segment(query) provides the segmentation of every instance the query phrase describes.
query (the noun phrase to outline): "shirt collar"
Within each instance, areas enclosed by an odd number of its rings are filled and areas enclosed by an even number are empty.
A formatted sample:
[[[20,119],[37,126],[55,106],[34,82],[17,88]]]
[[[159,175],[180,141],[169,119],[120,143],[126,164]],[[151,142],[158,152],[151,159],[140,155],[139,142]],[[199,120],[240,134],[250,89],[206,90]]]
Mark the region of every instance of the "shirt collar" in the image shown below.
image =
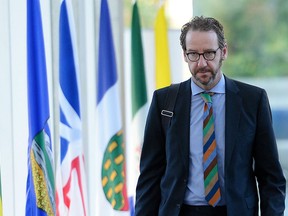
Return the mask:
[[[225,79],[223,74],[221,74],[221,79],[219,81],[209,92],[213,92],[219,94],[225,94]],[[201,88],[193,82],[193,79],[191,82],[191,86],[192,94],[193,96],[198,94],[202,92],[205,92],[205,90]]]

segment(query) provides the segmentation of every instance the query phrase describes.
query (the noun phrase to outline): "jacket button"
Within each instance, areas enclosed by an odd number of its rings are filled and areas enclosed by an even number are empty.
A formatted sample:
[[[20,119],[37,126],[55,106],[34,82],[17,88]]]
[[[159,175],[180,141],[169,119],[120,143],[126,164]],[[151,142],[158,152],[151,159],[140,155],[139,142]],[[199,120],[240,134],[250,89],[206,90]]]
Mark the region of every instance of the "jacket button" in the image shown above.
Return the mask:
[[[181,206],[180,204],[176,204],[177,208],[179,208],[180,210]]]
[[[184,179],[183,182],[186,183],[187,181],[187,179]]]

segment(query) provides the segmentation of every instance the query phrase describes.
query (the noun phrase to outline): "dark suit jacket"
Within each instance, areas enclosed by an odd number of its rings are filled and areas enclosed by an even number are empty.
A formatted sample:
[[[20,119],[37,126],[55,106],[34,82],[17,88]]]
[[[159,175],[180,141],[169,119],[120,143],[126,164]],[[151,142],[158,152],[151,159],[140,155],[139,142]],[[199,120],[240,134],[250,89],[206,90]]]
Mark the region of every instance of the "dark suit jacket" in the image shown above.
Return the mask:
[[[228,216],[253,216],[258,215],[258,201],[260,197],[260,208],[263,216],[277,216],[283,215],[285,204],[285,194],[286,182],[278,158],[278,154],[272,124],[270,107],[266,93],[263,89],[236,81],[225,77],[226,83],[225,141],[225,182],[226,194],[225,194]],[[155,90],[146,123],[143,147],[140,164],[140,172],[136,192],[136,203],[135,212],[137,216],[152,216],[156,215],[165,216],[178,216],[183,201],[188,178],[189,142],[191,95],[191,79],[181,83],[175,106],[173,116],[165,138],[161,124],[161,111],[164,107],[168,88]],[[259,197],[258,199],[257,185],[259,189]]]

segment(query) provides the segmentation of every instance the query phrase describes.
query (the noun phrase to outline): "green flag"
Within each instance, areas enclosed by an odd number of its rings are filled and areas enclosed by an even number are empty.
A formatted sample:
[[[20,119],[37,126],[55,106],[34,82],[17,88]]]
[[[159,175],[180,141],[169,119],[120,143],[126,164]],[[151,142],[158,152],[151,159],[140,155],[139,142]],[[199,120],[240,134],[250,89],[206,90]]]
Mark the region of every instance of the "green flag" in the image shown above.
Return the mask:
[[[147,107],[147,96],[146,83],[144,61],[143,49],[142,45],[141,30],[140,19],[138,11],[137,2],[135,2],[133,6],[132,16],[131,31],[131,85],[132,115],[131,134],[130,132],[126,150],[127,154],[128,186],[128,192],[130,203],[131,212],[133,213],[133,199],[135,195],[136,185],[139,173],[139,162],[141,149],[143,141],[143,135],[145,122],[148,108]]]
[[[137,112],[143,105],[147,103],[147,97],[146,84],[145,73],[144,62],[142,42],[140,21],[137,4],[137,0],[133,7],[132,17],[131,38],[131,52],[132,60],[131,58],[132,66],[132,80],[131,78],[132,85],[132,116],[134,119],[134,117]]]

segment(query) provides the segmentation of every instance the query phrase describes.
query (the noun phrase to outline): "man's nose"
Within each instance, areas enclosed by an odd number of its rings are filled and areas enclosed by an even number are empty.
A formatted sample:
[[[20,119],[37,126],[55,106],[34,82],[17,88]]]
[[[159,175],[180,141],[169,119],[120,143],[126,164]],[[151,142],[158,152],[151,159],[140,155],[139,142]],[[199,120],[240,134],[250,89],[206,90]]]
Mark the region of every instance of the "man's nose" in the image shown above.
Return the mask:
[[[198,66],[203,67],[203,66],[207,66],[207,62],[204,57],[203,55],[200,55],[198,62]]]

